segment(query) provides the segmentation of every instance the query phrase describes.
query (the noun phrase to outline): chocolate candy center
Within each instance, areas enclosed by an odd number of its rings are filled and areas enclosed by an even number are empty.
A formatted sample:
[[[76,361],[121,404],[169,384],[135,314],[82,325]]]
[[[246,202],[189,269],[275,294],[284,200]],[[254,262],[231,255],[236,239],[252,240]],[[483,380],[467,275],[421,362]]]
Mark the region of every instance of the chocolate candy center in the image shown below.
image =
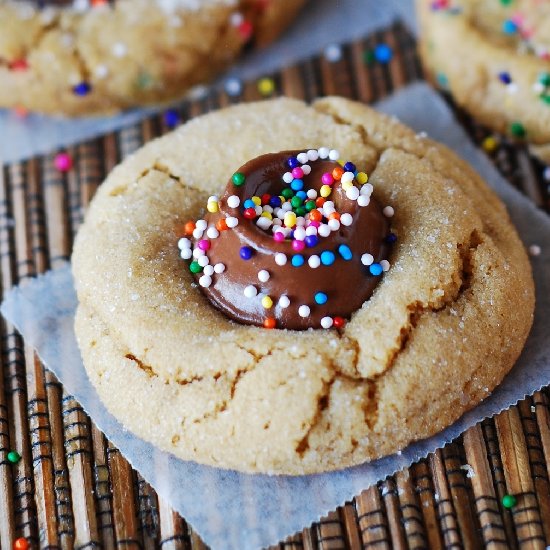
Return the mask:
[[[198,224],[194,234],[196,252],[191,266],[205,295],[215,306],[232,319],[240,323],[299,330],[339,325],[339,318],[349,318],[371,295],[380,279],[388,250],[387,240],[389,224],[378,202],[371,195],[372,185],[356,182],[357,174],[345,168],[355,168],[350,162],[343,167],[336,161],[315,156],[326,156],[327,148],[305,152],[287,151],[263,155],[246,163],[230,178],[222,198],[210,197],[207,216]]]

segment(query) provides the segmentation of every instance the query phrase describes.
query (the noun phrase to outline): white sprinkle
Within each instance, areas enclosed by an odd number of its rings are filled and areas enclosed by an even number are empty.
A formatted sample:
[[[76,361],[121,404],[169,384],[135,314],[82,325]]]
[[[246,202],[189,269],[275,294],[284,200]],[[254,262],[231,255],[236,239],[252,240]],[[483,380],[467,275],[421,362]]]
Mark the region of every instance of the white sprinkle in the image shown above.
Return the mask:
[[[545,181],[550,182],[550,166],[549,166],[545,168],[543,172],[543,177]]]
[[[257,226],[264,230],[268,230],[270,228],[273,223],[269,218],[262,216],[261,216],[257,219],[256,224]]]
[[[298,310],[298,314],[303,318],[305,318],[309,316],[310,314],[310,310],[309,306],[305,305],[301,305]]]
[[[338,231],[340,227],[340,221],[336,219],[332,219],[328,221],[328,224],[327,224],[331,231]]]
[[[199,282],[200,286],[207,288],[211,285],[212,281],[212,278],[208,275],[203,275],[199,278]]]
[[[352,222],[353,224],[353,219],[352,215],[348,213],[345,213],[341,215],[340,219],[340,223],[345,226],[351,226]]]
[[[386,272],[389,270],[390,266],[390,265],[389,261],[385,260],[381,260],[380,263],[381,266],[384,272]]]
[[[357,200],[357,204],[361,207],[363,207],[368,206],[368,205],[370,202],[370,197],[365,195],[360,195]]]
[[[383,214],[387,217],[393,217],[394,213],[394,211],[393,207],[389,206],[386,206],[383,210]]]
[[[366,183],[361,187],[360,192],[361,195],[369,196],[371,195],[373,191],[373,187],[371,183]]]
[[[219,231],[214,226],[210,226],[212,227],[209,227],[206,233],[208,238],[212,239],[216,239],[219,235]]]
[[[295,240],[303,241],[305,239],[306,235],[306,231],[303,226],[299,226],[294,230],[294,234],[293,236]]]
[[[235,12],[230,15],[230,21],[231,25],[237,27],[243,23],[244,19],[243,15],[239,12]]]
[[[290,299],[285,295],[281,295],[278,301],[278,305],[282,308],[284,309],[290,306]]]
[[[311,166],[307,165],[309,164],[304,164],[302,167],[302,168],[304,175],[309,175],[311,172]]]
[[[301,227],[305,226],[306,221],[304,217],[300,216],[296,218],[296,225],[297,227]]]
[[[281,208],[283,212],[286,212],[292,209],[292,206],[290,202],[286,202],[282,204]]]
[[[318,235],[322,237],[327,237],[330,235],[331,231],[330,227],[326,224],[321,224],[318,228]]]
[[[276,253],[274,259],[275,259],[275,263],[280,266],[284,266],[287,262],[287,256],[283,253]]]
[[[140,296],[138,293],[132,293],[130,297],[132,301],[136,301],[139,300]]]
[[[361,261],[363,265],[367,266],[371,265],[374,261],[374,258],[371,254],[367,253],[366,253],[361,256]]]
[[[248,298],[252,298],[256,297],[258,293],[256,287],[252,285],[249,285],[244,288],[244,296]]]
[[[202,238],[204,231],[196,227],[193,231],[193,233],[192,234],[195,239],[199,239]]]
[[[465,464],[460,466],[460,469],[466,471],[466,476],[467,478],[471,478],[475,477],[475,472],[471,465],[467,464]]]
[[[270,275],[268,271],[266,270],[260,270],[257,275],[260,282],[266,282],[270,279]]]
[[[237,96],[241,94],[243,86],[240,80],[236,78],[229,78],[225,83],[224,87],[226,92],[230,96]]]
[[[315,226],[311,225],[307,227],[305,231],[306,232],[306,236],[317,235],[317,229]]]
[[[180,253],[180,257],[185,260],[187,260],[191,258],[192,256],[192,252],[190,248],[186,248],[188,249],[182,249]]]
[[[191,241],[187,238],[183,237],[178,240],[178,248],[181,250],[191,248]]]
[[[257,205],[254,208],[256,215],[259,216],[261,215],[263,211],[261,206]]]
[[[353,186],[346,190],[346,196],[351,200],[356,200],[360,197],[360,192],[358,188],[354,186]]]
[[[237,217],[227,217],[226,219],[226,223],[229,228],[233,228],[237,226],[239,222]]]
[[[214,266],[210,265],[206,265],[203,270],[203,274],[208,276],[212,276],[214,273]]]
[[[298,154],[296,158],[302,165],[307,163],[308,161],[308,157],[307,153],[303,152],[302,152]]]
[[[354,173],[349,171],[343,173],[340,180],[342,184],[352,182],[354,178]]]
[[[307,195],[308,199],[313,200],[317,198],[317,191],[314,189],[310,189],[307,191]]]
[[[517,93],[519,88],[518,89],[518,85],[515,83],[511,83],[506,86],[506,90],[508,94],[513,95]]]
[[[264,212],[273,213],[273,207],[272,207],[269,205],[263,205],[263,207],[262,207]]]
[[[195,225],[196,228],[201,230],[203,231],[207,229],[207,222],[203,219],[198,219]]]
[[[337,161],[340,157],[340,154],[338,150],[332,149],[329,153],[329,159],[333,161]]]
[[[94,71],[95,76],[100,79],[103,79],[107,77],[109,73],[109,69],[105,65],[101,64],[97,66],[96,67]]]
[[[309,161],[314,161],[318,160],[319,156],[319,154],[317,150],[312,149],[307,151],[307,154]]]
[[[324,55],[327,61],[334,63],[340,61],[342,57],[342,50],[340,46],[336,44],[331,44],[326,47],[324,51]]]
[[[118,58],[124,57],[127,53],[128,49],[126,45],[122,42],[118,42],[113,45],[112,52],[115,57],[120,57]]]
[[[332,318],[327,316],[328,317],[323,317],[321,320],[321,324],[322,328],[327,329],[331,328],[333,324],[333,320]]]
[[[204,267],[208,265],[209,264],[209,260],[208,256],[204,255],[205,256],[199,256],[201,257],[197,258],[197,261],[201,267]]]
[[[311,255],[308,259],[308,264],[311,268],[315,269],[319,267],[321,263],[320,261],[320,257],[317,255]]]
[[[198,247],[193,250],[193,254],[192,254],[194,258],[198,258],[205,255],[205,251],[204,251]]]
[[[227,202],[228,207],[233,208],[237,208],[240,204],[240,198],[236,195],[232,195],[228,197]]]
[[[222,263],[218,263],[214,265],[214,269],[215,273],[220,274],[224,272],[225,270],[226,265]]]
[[[292,172],[285,172],[282,177],[283,181],[286,183],[290,183],[292,182],[294,178],[291,173]]]
[[[530,255],[535,256],[539,256],[541,253],[541,247],[538,245],[534,244],[529,246],[529,251]]]
[[[329,156],[330,150],[326,147],[322,147],[318,149],[318,152],[319,158],[324,159],[325,159]]]

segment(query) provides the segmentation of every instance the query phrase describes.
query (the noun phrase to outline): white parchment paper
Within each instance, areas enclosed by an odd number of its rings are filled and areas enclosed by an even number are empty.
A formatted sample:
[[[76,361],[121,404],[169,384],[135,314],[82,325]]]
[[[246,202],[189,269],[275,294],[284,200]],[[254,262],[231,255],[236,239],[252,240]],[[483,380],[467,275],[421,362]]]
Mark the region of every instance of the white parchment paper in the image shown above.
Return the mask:
[[[521,358],[500,387],[480,405],[439,435],[411,445],[400,454],[335,473],[296,477],[271,477],[263,475],[246,475],[185,462],[158,450],[125,430],[103,406],[85,374],[73,332],[73,317],[77,302],[69,266],[47,274],[24,286],[8,292],[1,309],[3,315],[19,329],[28,343],[35,347],[45,364],[57,375],[68,391],[73,394],[107,436],[162,497],[184,516],[212,549],[251,549],[269,545],[301,529],[371,485],[440,447],[477,422],[506,408],[550,382],[550,344],[548,319],[550,310],[550,218],[533,206],[531,202],[507,183],[469,140],[442,99],[424,84],[416,84],[384,102],[380,107],[386,112],[394,114],[413,127],[445,143],[473,164],[505,202],[525,244],[539,244],[543,250],[540,255],[532,258],[536,282],[537,302],[535,323]],[[144,422],[147,418],[146,404],[144,404]]]
[[[213,87],[221,87],[227,78],[238,78],[242,80],[251,80],[318,53],[329,44],[349,42],[390,24],[398,17],[414,27],[412,0],[310,0],[296,20],[278,41],[263,50],[252,52],[214,83]],[[47,152],[131,125],[162,108],[132,109],[117,116],[103,117],[88,117],[71,120],[34,114],[22,119],[10,111],[0,109],[0,164],[12,162]],[[199,96],[202,89],[198,88],[193,93]]]

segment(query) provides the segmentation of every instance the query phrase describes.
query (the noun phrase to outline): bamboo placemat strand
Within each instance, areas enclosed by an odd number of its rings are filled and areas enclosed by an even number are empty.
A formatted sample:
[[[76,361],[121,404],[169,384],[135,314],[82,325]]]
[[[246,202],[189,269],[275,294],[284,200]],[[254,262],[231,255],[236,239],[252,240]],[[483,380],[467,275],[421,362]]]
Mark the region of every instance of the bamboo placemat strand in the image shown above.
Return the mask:
[[[0,548],[10,549],[15,538],[26,537],[33,548],[68,549],[72,548],[202,550],[206,548],[184,519],[170,509],[93,424],[73,397],[67,394],[53,374],[45,370],[33,352],[9,324],[3,322],[0,388]],[[503,413],[468,430],[462,437],[421,461],[370,488],[317,523],[279,544],[276,548],[289,550],[462,548],[544,548],[550,544],[550,392],[546,388]],[[114,133],[68,148],[75,167],[65,175],[55,169],[53,154],[4,167],[0,172],[0,280],[3,292],[48,269],[59,267],[70,258],[71,244],[89,202],[106,174],[123,158],[149,140],[169,130],[161,114]],[[337,94],[372,103],[422,75],[413,37],[399,23],[390,28],[343,47],[340,60],[319,56],[271,75],[276,93],[311,100],[320,95]],[[524,147],[502,143],[492,157],[500,171],[538,205],[549,208],[547,183],[543,177],[543,167],[529,156]],[[238,97],[217,88],[178,107],[183,121],[215,108],[262,98],[256,82],[247,82]],[[365,54],[382,42],[390,45],[395,54],[389,64],[365,63]],[[489,133],[459,111],[459,117],[479,144]],[[519,503],[509,511],[500,504],[503,495],[515,493]],[[17,450],[23,458],[14,465],[6,458],[9,450]]]

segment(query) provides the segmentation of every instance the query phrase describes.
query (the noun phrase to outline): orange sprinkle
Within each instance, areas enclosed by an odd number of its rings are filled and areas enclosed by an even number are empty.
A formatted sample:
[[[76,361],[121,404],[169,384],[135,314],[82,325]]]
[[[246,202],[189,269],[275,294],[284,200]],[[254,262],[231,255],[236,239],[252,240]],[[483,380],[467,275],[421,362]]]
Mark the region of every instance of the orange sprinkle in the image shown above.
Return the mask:
[[[184,231],[186,235],[191,235],[193,232],[195,228],[195,223],[191,221],[188,221],[184,226]]]
[[[266,318],[263,323],[264,328],[268,329],[272,329],[276,327],[276,320],[273,318]]]
[[[220,218],[216,223],[216,229],[219,231],[224,231],[228,229],[227,223],[225,218]]]
[[[340,220],[340,213],[336,212],[334,212],[329,215],[329,220],[332,219]]]
[[[322,197],[318,197],[315,202],[317,208],[321,208],[324,204],[326,201],[326,199]]]
[[[315,209],[309,212],[309,219],[312,221],[320,222],[322,219],[322,214],[319,210]]]
[[[23,537],[17,538],[14,542],[13,546],[14,550],[27,550],[29,547],[29,543],[27,539]]]
[[[334,180],[339,181],[341,178],[344,172],[344,171],[342,167],[335,167],[332,172],[332,178],[333,176]]]

